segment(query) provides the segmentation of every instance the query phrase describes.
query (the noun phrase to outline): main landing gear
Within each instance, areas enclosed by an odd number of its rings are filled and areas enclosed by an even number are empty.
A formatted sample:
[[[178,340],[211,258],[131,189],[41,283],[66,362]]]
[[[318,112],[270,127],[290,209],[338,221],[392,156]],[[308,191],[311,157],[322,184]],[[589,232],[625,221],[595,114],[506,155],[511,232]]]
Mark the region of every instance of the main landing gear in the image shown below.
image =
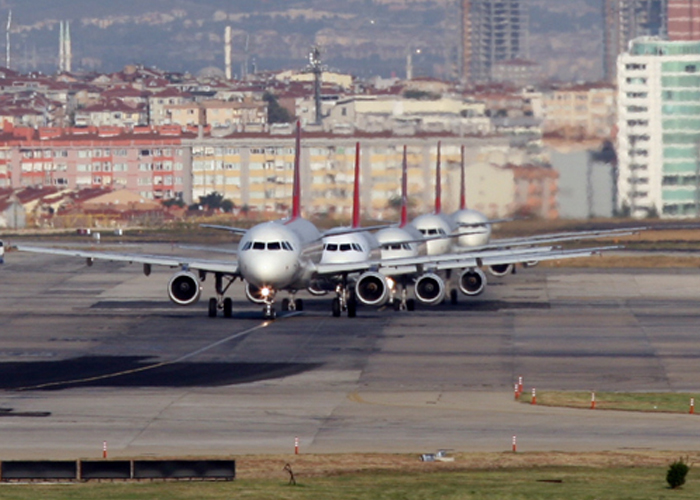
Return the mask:
[[[353,318],[356,317],[357,311],[357,299],[354,291],[349,291],[346,284],[339,284],[336,288],[336,296],[332,301],[331,308],[333,317],[340,317],[345,310],[349,318]]]
[[[403,280],[400,285],[401,289],[400,294],[400,298],[395,296],[395,290],[393,290],[390,299],[390,303],[393,307],[395,311],[415,311],[415,300],[411,298],[408,298],[408,292],[406,284]]]
[[[224,318],[231,318],[233,309],[232,304],[232,299],[224,296],[229,287],[232,285],[236,278],[222,275],[221,273],[215,273],[215,288],[217,297],[210,298],[208,304],[208,316],[213,318],[217,316],[218,310],[222,310]],[[224,285],[224,280],[225,278],[228,282]]]
[[[303,299],[296,299],[293,297],[291,298],[286,298],[282,300],[281,307],[282,311],[303,311],[304,307]]]

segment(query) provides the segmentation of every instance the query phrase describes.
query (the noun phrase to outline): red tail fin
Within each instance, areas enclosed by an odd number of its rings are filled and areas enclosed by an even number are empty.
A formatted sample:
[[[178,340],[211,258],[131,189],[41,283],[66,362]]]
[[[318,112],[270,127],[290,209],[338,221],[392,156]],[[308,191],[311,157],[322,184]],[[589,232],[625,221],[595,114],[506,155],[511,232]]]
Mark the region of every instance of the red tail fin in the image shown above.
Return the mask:
[[[301,202],[300,198],[301,190],[300,181],[301,183],[300,172],[301,139],[301,128],[300,121],[297,121],[296,126],[296,141],[295,152],[293,184],[292,214],[291,219],[293,220],[299,218],[301,215]]]
[[[401,212],[400,227],[405,227],[407,224],[408,215],[407,211],[408,207],[407,179],[407,146],[404,144],[403,151],[402,173],[401,200]]]
[[[441,211],[441,141],[438,141],[437,150],[436,180],[436,184],[435,191],[436,189],[435,208],[435,213],[440,215]]]
[[[355,161],[355,172],[354,185],[353,204],[352,227],[356,228],[360,227],[360,157],[360,143],[356,142]]]
[[[461,147],[461,175],[460,198],[460,210],[466,209],[466,190],[465,181],[466,183],[465,176],[465,147],[463,144]]]

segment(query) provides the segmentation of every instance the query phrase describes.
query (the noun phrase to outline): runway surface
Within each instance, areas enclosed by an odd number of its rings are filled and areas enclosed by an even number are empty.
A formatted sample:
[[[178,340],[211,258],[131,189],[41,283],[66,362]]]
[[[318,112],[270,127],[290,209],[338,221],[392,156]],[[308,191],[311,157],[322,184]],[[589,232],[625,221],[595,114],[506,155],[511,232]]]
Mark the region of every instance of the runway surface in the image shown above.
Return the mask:
[[[418,307],[413,313],[361,308],[356,319],[331,317],[330,299],[305,296],[305,312],[269,322],[260,320],[260,307],[245,301],[241,287],[234,287],[234,319],[209,319],[205,305],[214,285],[207,279],[201,303],[186,309],[169,303],[164,289],[173,270],[157,269],[146,278],[138,265],[99,262],[88,268],[82,260],[13,252],[0,271],[0,459],[100,457],[105,440],[111,457],[229,455],[256,453],[291,453],[297,436],[302,452],[431,452],[443,447],[463,451],[508,451],[516,434],[519,451],[550,450],[578,451],[636,449],[693,450],[699,446],[700,415],[670,415],[545,408],[513,402],[513,383],[522,375],[527,390],[668,391],[700,392],[700,272],[696,270],[576,270],[528,269],[504,278],[492,278],[484,295],[474,299],[461,298],[459,306]]]

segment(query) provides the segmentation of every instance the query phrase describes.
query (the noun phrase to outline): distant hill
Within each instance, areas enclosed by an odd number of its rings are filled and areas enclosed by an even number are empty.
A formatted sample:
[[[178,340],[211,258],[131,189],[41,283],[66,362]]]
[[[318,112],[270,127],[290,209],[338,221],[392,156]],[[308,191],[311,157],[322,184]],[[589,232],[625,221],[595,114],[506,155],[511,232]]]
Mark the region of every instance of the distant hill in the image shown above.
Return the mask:
[[[330,67],[364,76],[396,74],[403,77],[407,50],[422,49],[414,58],[414,74],[450,78],[455,72],[459,41],[458,4],[452,0],[209,0],[205,2],[190,0],[120,0],[116,3],[90,0],[1,0],[0,5],[0,26],[4,26],[9,7],[13,12],[13,60],[17,69],[53,72],[57,69],[58,49],[58,24],[60,20],[70,20],[75,69],[109,72],[118,70],[127,64],[136,63],[193,73],[210,66],[223,67],[223,36],[225,25],[234,29],[234,61],[237,74],[246,57],[245,48],[247,40],[249,65],[262,69],[302,68],[312,44],[322,46],[325,61]],[[560,78],[573,79],[600,73],[600,0],[531,0],[531,57],[542,61],[548,72]]]

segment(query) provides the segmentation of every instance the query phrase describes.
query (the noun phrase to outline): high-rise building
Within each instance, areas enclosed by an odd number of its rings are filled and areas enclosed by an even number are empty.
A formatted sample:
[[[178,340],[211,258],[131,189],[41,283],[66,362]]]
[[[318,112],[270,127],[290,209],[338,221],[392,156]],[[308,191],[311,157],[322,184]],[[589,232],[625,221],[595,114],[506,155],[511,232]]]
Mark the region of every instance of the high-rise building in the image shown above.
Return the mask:
[[[666,17],[668,0],[603,0],[603,7],[604,26],[603,63],[604,80],[611,82],[615,80],[617,59],[618,55],[626,51],[631,40],[643,36],[665,36],[667,29]]]
[[[462,81],[466,83],[488,82],[491,78],[491,69],[496,62],[527,58],[529,54],[528,41],[528,21],[527,0],[461,0],[462,31],[461,64]]]
[[[668,39],[674,41],[687,41],[700,40],[700,0],[668,0]]]
[[[656,213],[664,217],[700,217],[700,41],[673,42],[650,37],[643,37],[632,41],[628,52],[621,54],[618,60],[618,165],[619,169],[618,190],[619,209],[627,207],[632,215],[638,217]]]

